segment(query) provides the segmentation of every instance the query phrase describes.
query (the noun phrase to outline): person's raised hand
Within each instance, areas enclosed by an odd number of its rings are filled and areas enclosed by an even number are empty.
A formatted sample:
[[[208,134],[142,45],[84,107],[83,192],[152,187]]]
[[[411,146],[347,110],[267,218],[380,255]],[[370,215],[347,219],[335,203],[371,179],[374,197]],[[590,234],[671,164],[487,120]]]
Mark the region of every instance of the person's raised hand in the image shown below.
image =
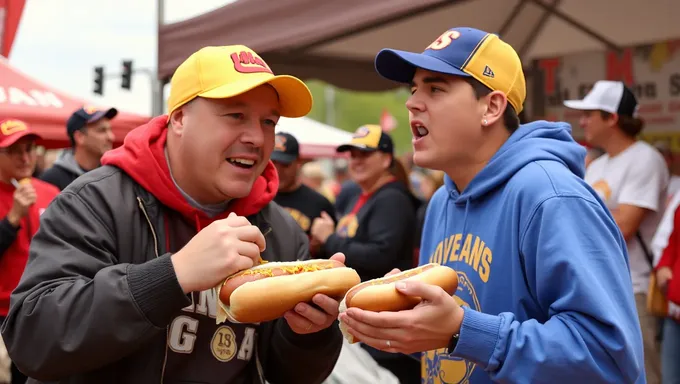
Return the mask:
[[[328,237],[334,232],[335,228],[335,224],[333,220],[329,214],[323,211],[320,216],[314,219],[311,227],[310,232],[313,237],[317,242],[324,245]]]
[[[259,228],[251,224],[247,218],[231,213],[227,218],[215,221],[206,227],[197,234],[179,251],[171,256],[172,261],[179,284],[185,293],[206,290],[212,288],[229,276],[239,271],[250,268],[260,263],[262,253],[265,249],[265,239]]]
[[[18,227],[20,220],[28,214],[30,206],[34,204],[37,198],[36,191],[30,182],[21,182],[13,194],[13,203],[11,208],[7,215],[7,219],[14,227]]]

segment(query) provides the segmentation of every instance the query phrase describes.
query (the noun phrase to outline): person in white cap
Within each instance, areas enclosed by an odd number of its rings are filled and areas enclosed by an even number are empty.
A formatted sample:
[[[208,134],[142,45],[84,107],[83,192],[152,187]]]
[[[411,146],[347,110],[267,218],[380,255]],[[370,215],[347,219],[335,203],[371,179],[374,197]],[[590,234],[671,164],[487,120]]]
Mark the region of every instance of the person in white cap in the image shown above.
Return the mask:
[[[591,145],[602,148],[606,153],[591,163],[585,174],[585,180],[600,196],[610,210],[626,241],[637,309],[643,337],[647,383],[660,383],[660,357],[657,342],[657,323],[655,318],[646,312],[646,300],[650,272],[653,268],[653,259],[650,249],[651,242],[664,210],[666,192],[669,181],[669,172],[662,155],[651,145],[636,138],[645,125],[637,116],[638,103],[632,91],[620,81],[598,81],[583,100],[570,100],[563,102],[566,107],[582,111],[580,126],[584,130],[586,141]]]

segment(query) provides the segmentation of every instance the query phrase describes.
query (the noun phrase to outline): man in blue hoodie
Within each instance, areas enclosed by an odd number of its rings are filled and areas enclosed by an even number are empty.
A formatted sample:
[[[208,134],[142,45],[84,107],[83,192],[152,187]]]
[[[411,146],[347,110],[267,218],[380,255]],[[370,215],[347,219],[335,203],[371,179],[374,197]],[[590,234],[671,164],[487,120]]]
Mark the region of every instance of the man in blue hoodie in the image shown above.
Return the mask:
[[[424,299],[414,310],[377,313],[351,308],[339,316],[356,339],[383,351],[407,353],[422,352],[422,375],[424,383],[644,383],[642,339],[636,312],[625,241],[600,197],[583,181],[585,150],[573,140],[569,124],[538,121],[520,126],[517,114],[522,111],[526,90],[521,61],[513,48],[495,35],[469,28],[450,28],[419,54],[387,49],[376,55],[376,70],[387,79],[411,85],[412,96],[407,101],[413,137],[415,165],[445,171],[445,185],[436,192],[429,205],[423,229],[420,264],[435,262],[451,267],[458,272],[459,285],[454,298],[438,287],[415,282],[403,282],[396,285],[402,293]]]

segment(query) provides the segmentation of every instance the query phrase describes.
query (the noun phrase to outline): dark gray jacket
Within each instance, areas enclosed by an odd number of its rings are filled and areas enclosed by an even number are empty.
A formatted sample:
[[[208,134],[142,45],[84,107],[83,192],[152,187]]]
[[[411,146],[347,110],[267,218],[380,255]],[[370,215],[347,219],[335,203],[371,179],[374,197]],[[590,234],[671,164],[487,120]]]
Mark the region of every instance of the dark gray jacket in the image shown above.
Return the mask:
[[[75,181],[56,198],[42,216],[40,229],[33,239],[28,263],[19,285],[12,295],[10,312],[2,328],[2,334],[11,358],[21,370],[34,379],[28,382],[83,383],[259,383],[266,379],[269,383],[320,383],[330,374],[340,353],[342,339],[336,324],[316,334],[302,335],[294,333],[283,319],[261,324],[216,324],[207,293],[185,295],[179,285],[169,256],[171,249],[178,250],[195,234],[196,229],[167,208],[118,168],[105,166],[92,171]],[[263,258],[272,261],[290,261],[308,257],[307,238],[292,218],[273,202],[249,220],[262,229],[271,228]],[[229,362],[247,366],[238,377],[229,377]],[[184,359],[194,353],[191,370],[183,365]],[[171,329],[178,319],[186,322],[180,327]],[[254,348],[248,348],[246,339],[250,340]]]

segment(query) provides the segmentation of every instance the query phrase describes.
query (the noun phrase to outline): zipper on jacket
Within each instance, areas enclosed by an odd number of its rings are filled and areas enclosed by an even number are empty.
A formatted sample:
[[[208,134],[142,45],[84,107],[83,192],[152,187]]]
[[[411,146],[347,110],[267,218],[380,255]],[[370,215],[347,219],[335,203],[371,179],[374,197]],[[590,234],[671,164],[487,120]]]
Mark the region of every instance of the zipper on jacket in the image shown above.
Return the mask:
[[[148,214],[144,205],[140,197],[137,197],[138,204],[146,219],[153,237],[154,243],[154,247],[155,257],[159,258],[158,240],[156,232]],[[166,337],[164,349],[164,356],[161,375],[160,383],[163,384],[164,380],[164,376],[167,362],[168,349],[167,342],[169,331],[169,325],[166,328]]]
[[[141,198],[137,197],[138,202],[139,206],[145,217],[151,231],[154,242],[154,250],[156,258],[160,257],[159,256],[158,245],[158,241],[156,233],[149,216],[141,199]]]

